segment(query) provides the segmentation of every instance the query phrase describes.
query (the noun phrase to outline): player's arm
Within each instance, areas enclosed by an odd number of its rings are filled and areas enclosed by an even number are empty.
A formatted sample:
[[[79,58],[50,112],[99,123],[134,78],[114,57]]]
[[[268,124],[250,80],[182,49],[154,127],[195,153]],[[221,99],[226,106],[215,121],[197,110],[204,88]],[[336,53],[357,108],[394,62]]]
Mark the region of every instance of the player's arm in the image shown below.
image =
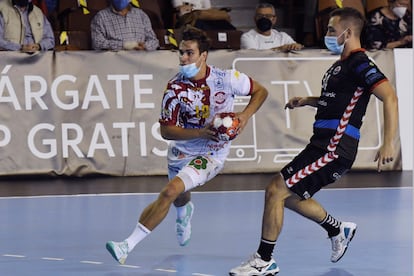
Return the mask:
[[[317,102],[318,104],[319,97],[293,97],[286,103],[285,108],[293,109],[297,107],[300,107],[308,105],[313,107],[317,107]]]
[[[163,138],[167,140],[189,140],[199,138],[211,139],[216,141],[215,132],[209,129],[210,125],[208,125],[203,128],[183,128],[182,126],[178,126],[177,123],[179,119],[180,109],[180,105],[178,100],[175,100],[176,96],[174,91],[168,86],[164,94],[162,102],[161,113],[159,121],[160,125],[160,133]]]
[[[240,130],[243,130],[248,121],[257,111],[261,106],[266,99],[268,94],[268,92],[266,88],[256,81],[252,79],[252,91],[250,95],[250,100],[249,102],[242,112],[238,113],[237,116],[239,118],[240,122]]]
[[[394,150],[393,143],[396,135],[398,124],[398,100],[395,92],[392,86],[388,81],[384,81],[377,86],[372,92],[375,96],[383,102],[384,130],[384,140],[383,144],[377,153],[374,161],[378,161],[377,169],[381,172],[381,165],[394,161]]]
[[[215,137],[215,132],[209,129],[209,125],[203,128],[199,129],[188,129],[173,125],[161,125],[160,128],[160,132],[162,137],[167,140],[189,140],[199,138],[209,139],[217,141],[218,140],[216,136]]]

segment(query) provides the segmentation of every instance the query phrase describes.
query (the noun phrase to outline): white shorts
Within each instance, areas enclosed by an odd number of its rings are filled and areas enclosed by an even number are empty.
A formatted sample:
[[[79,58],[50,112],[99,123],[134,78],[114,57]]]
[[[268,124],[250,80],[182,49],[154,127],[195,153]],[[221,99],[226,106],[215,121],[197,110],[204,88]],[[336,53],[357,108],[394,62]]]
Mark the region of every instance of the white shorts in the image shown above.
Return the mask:
[[[196,187],[201,186],[213,178],[222,170],[224,165],[224,161],[210,156],[198,156],[196,157],[189,158],[178,160],[170,161],[168,167],[168,174],[169,180],[177,176],[184,182],[186,192]]]

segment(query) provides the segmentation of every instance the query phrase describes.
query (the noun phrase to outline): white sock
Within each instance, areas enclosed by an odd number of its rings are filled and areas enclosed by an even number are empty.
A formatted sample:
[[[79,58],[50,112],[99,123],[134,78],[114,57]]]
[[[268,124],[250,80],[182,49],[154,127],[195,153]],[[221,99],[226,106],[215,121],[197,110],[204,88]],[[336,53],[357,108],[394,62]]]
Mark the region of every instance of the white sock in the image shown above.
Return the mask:
[[[182,206],[178,207],[176,207],[177,213],[177,219],[183,219],[187,214],[187,205],[188,205],[190,201],[189,202]]]
[[[137,244],[142,240],[149,234],[152,232],[140,223],[138,223],[135,228],[134,230],[129,237],[125,240],[128,244],[128,253],[132,251]]]

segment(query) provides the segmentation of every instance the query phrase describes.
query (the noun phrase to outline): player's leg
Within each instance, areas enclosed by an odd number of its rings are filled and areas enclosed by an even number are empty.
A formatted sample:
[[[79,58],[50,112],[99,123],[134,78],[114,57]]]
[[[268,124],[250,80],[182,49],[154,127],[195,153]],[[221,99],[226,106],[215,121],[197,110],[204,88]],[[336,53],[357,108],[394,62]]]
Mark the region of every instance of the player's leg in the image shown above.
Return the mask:
[[[307,218],[316,222],[321,222],[326,217],[327,213],[324,208],[320,205],[321,204],[312,198],[311,198],[304,200],[297,195],[295,194],[285,200],[285,207]]]
[[[283,225],[284,213],[284,209],[285,199],[291,196],[292,194],[286,186],[281,175],[277,174],[278,175],[274,176],[270,184],[266,187],[265,194],[265,203],[262,221],[262,240],[270,242],[275,243],[281,231]],[[270,260],[273,248],[271,252],[267,252],[260,250],[260,245],[258,253],[266,260]]]
[[[356,230],[356,224],[351,222],[341,222],[332,216],[322,207],[320,203],[313,199],[311,197],[323,187],[334,182],[342,176],[352,166],[352,161],[336,158],[318,170],[313,171],[297,183],[290,187],[291,191],[295,192],[297,196],[293,196],[286,199],[285,206],[303,216],[317,223],[327,231],[328,236],[331,240],[332,244],[332,250],[331,261],[336,262],[340,260],[345,253],[348,246],[353,237]],[[289,176],[284,172],[286,183],[295,175],[293,173]],[[309,155],[314,154],[317,150],[308,150]]]
[[[272,256],[276,241],[281,231],[283,225],[284,211],[284,200],[293,194],[287,189],[287,188],[281,175],[277,174],[266,188],[265,193],[265,203],[262,221],[262,234],[259,246],[257,252],[245,262],[229,271],[229,274],[233,276],[242,275],[274,275],[279,272],[279,268]]]
[[[128,255],[140,241],[144,239],[166,216],[171,205],[180,194],[185,191],[185,186],[182,180],[178,177],[174,177],[162,190],[156,200],[147,206],[141,214],[139,221],[128,238],[121,242],[117,242],[111,241],[107,242],[106,247],[110,253],[119,263],[124,264]]]
[[[167,214],[172,203],[178,198],[180,194],[184,192],[185,188],[184,182],[178,177],[174,177],[162,190],[159,195],[157,199],[145,208],[140,217],[139,222],[147,227],[151,231],[164,219]]]
[[[177,240],[179,245],[183,246],[187,245],[190,240],[191,236],[191,221],[194,211],[194,205],[191,201],[191,197],[190,190],[179,195],[179,197],[174,201],[174,205],[176,209],[177,214],[175,227],[176,231]]]
[[[191,225],[191,221],[194,211],[194,205],[191,201],[191,196],[190,191],[194,188],[202,185],[217,175],[223,167],[224,160],[222,160],[209,156],[198,156],[191,159],[176,175],[183,180],[185,187],[185,191],[175,200],[174,204],[176,207],[177,212],[176,227],[177,240],[180,246],[184,246],[188,244],[191,238],[191,234],[192,230]]]

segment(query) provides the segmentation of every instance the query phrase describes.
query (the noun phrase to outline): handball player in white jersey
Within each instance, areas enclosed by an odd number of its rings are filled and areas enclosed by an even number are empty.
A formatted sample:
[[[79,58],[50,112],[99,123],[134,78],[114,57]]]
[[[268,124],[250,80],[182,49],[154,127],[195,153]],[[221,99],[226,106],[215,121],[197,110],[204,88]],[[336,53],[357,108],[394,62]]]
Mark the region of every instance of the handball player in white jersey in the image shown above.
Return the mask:
[[[222,169],[230,147],[230,141],[219,141],[210,127],[215,114],[233,111],[234,96],[250,96],[250,100],[246,107],[237,114],[240,124],[241,132],[251,117],[260,107],[266,99],[268,92],[264,87],[245,74],[234,70],[224,70],[206,64],[210,45],[210,41],[203,31],[193,28],[188,28],[183,33],[183,37],[179,47],[179,73],[168,82],[161,105],[160,126],[161,134],[164,139],[171,140],[168,151],[168,173],[169,181],[159,194],[158,198],[144,209],[139,218],[138,222],[129,237],[121,242],[107,241],[106,248],[119,263],[123,264],[129,254],[139,242],[145,238],[166,216],[172,203],[177,210],[176,231],[178,242],[182,247],[189,243],[191,235],[191,220],[194,210],[194,205],[191,201],[191,190],[206,183],[218,174]]]

